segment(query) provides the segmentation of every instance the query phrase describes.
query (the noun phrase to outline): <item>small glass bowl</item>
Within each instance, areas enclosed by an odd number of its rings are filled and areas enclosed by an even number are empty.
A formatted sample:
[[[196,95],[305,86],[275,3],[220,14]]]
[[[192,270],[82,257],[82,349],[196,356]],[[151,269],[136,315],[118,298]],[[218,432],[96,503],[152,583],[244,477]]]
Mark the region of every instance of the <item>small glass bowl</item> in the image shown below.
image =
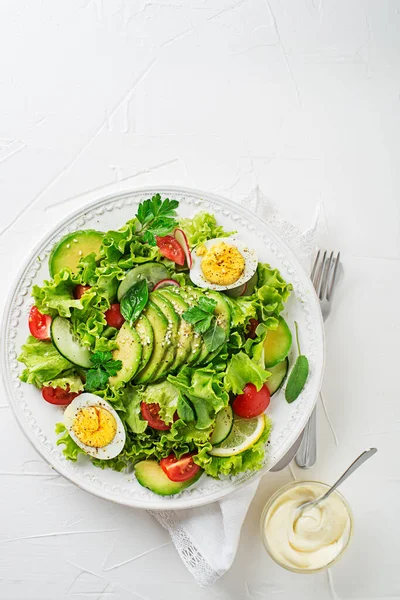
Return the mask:
[[[284,564],[276,558],[269,547],[265,531],[265,523],[268,512],[275,501],[284,493],[289,490],[299,486],[317,484],[328,490],[330,486],[324,483],[317,481],[297,481],[286,485],[277,490],[271,497],[266,504],[262,512],[260,524],[261,536],[263,544],[270,557],[283,568],[292,572],[304,574],[314,573],[325,570],[330,567],[338,561],[344,553],[348,546],[352,537],[354,525],[353,516],[351,509],[346,499],[338,491],[332,492],[338,496],[339,496],[347,510],[350,523],[350,528],[347,542],[337,556],[328,563],[320,567],[312,569],[305,569],[293,567]]]

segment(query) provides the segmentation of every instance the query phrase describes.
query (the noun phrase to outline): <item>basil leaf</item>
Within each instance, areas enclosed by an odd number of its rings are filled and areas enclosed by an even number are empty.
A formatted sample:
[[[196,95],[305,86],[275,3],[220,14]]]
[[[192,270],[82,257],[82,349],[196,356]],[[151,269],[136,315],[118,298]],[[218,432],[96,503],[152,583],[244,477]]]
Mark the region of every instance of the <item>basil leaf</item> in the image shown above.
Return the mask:
[[[147,280],[142,279],[132,286],[121,299],[120,308],[121,313],[125,320],[131,323],[136,321],[147,304],[149,294],[148,289]]]
[[[225,341],[225,332],[223,328],[217,325],[217,321],[215,321],[214,325],[204,333],[203,338],[205,344],[208,352],[213,352],[222,345]]]

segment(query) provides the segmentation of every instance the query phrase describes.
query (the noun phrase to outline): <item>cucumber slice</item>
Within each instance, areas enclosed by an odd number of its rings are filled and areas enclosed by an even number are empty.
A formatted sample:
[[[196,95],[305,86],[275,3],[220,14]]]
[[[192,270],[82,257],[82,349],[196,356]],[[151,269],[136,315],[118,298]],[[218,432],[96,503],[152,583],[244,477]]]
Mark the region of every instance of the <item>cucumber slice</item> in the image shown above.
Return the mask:
[[[91,359],[91,354],[90,350],[82,345],[74,333],[70,321],[64,317],[56,316],[53,320],[51,326],[51,337],[53,344],[61,355],[63,356],[72,363],[83,368],[89,368],[92,366]]]
[[[202,470],[198,471],[193,477],[186,481],[182,482],[175,482],[170,480],[156,461],[152,460],[145,460],[137,463],[134,468],[137,481],[141,485],[149,489],[156,494],[164,496],[176,494],[187,488],[199,479],[203,472]]]
[[[139,370],[141,370],[146,366],[149,361],[153,351],[154,340],[154,336],[153,329],[149,321],[146,316],[142,313],[139,318],[136,322],[134,326],[139,336],[142,347],[142,354],[141,361],[139,366]]]
[[[93,230],[82,230],[67,235],[60,240],[53,249],[49,258],[49,269],[51,278],[63,268],[69,268],[74,274],[77,270],[79,261],[82,257],[94,252],[98,256],[103,239],[104,233]]]
[[[140,280],[145,279],[147,280],[149,291],[153,290],[155,284],[164,279],[169,278],[169,273],[166,267],[158,263],[150,262],[139,265],[128,272],[120,284],[117,293],[119,303],[124,294],[136,283]]]
[[[292,335],[286,322],[280,315],[277,329],[268,331],[264,343],[264,363],[266,368],[272,367],[284,360],[288,354],[292,343]]]
[[[214,430],[210,438],[210,443],[213,445],[219,444],[228,437],[231,431],[233,424],[233,412],[232,407],[229,405],[217,413]]]
[[[287,356],[285,359],[273,367],[269,367],[268,370],[271,374],[270,378],[266,381],[266,385],[269,391],[271,396],[277,392],[281,387],[286,377],[288,370],[289,366],[289,362]]]
[[[119,347],[112,352],[114,360],[121,360],[122,366],[115,376],[109,377],[109,385],[114,386],[129,382],[133,377],[137,371],[141,362],[142,352],[142,346],[138,332],[126,322],[122,326],[117,335],[115,341]]]

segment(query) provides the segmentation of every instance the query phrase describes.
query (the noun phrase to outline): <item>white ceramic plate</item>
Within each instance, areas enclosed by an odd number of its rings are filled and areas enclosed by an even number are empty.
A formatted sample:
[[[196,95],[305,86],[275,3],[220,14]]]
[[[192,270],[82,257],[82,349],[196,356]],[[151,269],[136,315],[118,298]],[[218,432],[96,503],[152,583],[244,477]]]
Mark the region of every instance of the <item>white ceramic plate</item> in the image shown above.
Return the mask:
[[[186,189],[167,187],[147,188],[102,199],[83,208],[66,219],[31,252],[9,296],[2,326],[2,371],[11,405],[22,429],[37,450],[54,469],[83,489],[97,496],[129,506],[150,509],[180,509],[202,505],[218,500],[266,472],[284,456],[300,434],[314,406],[321,384],[324,361],[324,334],[319,304],[309,277],[285,243],[265,224],[246,209],[214,195]],[[28,314],[32,304],[31,287],[49,277],[47,259],[54,244],[66,234],[79,229],[93,228],[100,230],[117,229],[135,215],[138,203],[158,192],[164,197],[177,199],[180,203],[179,215],[190,218],[196,212],[203,210],[215,213],[218,222],[228,231],[237,230],[239,238],[256,249],[260,261],[269,263],[280,270],[284,278],[293,284],[294,290],[283,313],[293,332],[294,321],[298,321],[303,353],[307,355],[310,363],[310,374],[304,390],[297,401],[290,405],[286,403],[283,389],[275,395],[268,410],[274,425],[263,469],[255,473],[250,472],[219,480],[203,475],[197,483],[177,496],[160,497],[139,485],[133,475],[95,468],[85,456],[77,464],[64,459],[61,447],[55,446],[54,424],[62,418],[62,409],[44,402],[39,391],[32,386],[21,383],[18,376],[23,367],[16,359],[28,333]]]

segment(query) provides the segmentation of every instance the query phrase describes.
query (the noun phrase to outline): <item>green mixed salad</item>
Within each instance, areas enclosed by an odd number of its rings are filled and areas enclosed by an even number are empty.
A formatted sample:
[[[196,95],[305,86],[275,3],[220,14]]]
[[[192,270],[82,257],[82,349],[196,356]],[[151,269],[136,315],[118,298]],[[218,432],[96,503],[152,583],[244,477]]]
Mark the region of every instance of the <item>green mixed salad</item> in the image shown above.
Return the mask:
[[[20,379],[41,389],[44,400],[66,408],[55,429],[66,459],[76,461],[81,454],[87,456],[95,466],[120,471],[133,466],[138,482],[161,495],[175,494],[194,482],[204,473],[215,478],[261,468],[272,424],[265,411],[272,395],[280,388],[287,374],[292,335],[281,313],[292,288],[281,276],[278,270],[256,260],[252,273],[245,247],[232,232],[227,232],[218,224],[214,215],[200,212],[191,219],[178,218],[178,201],[154,196],[139,205],[136,216],[118,230],[107,231],[83,230],[65,236],[54,248],[49,259],[50,279],[32,289],[34,303],[29,318],[30,334],[18,358],[25,366]],[[296,398],[301,390],[292,390],[290,401]],[[206,273],[205,256],[212,269]]]

